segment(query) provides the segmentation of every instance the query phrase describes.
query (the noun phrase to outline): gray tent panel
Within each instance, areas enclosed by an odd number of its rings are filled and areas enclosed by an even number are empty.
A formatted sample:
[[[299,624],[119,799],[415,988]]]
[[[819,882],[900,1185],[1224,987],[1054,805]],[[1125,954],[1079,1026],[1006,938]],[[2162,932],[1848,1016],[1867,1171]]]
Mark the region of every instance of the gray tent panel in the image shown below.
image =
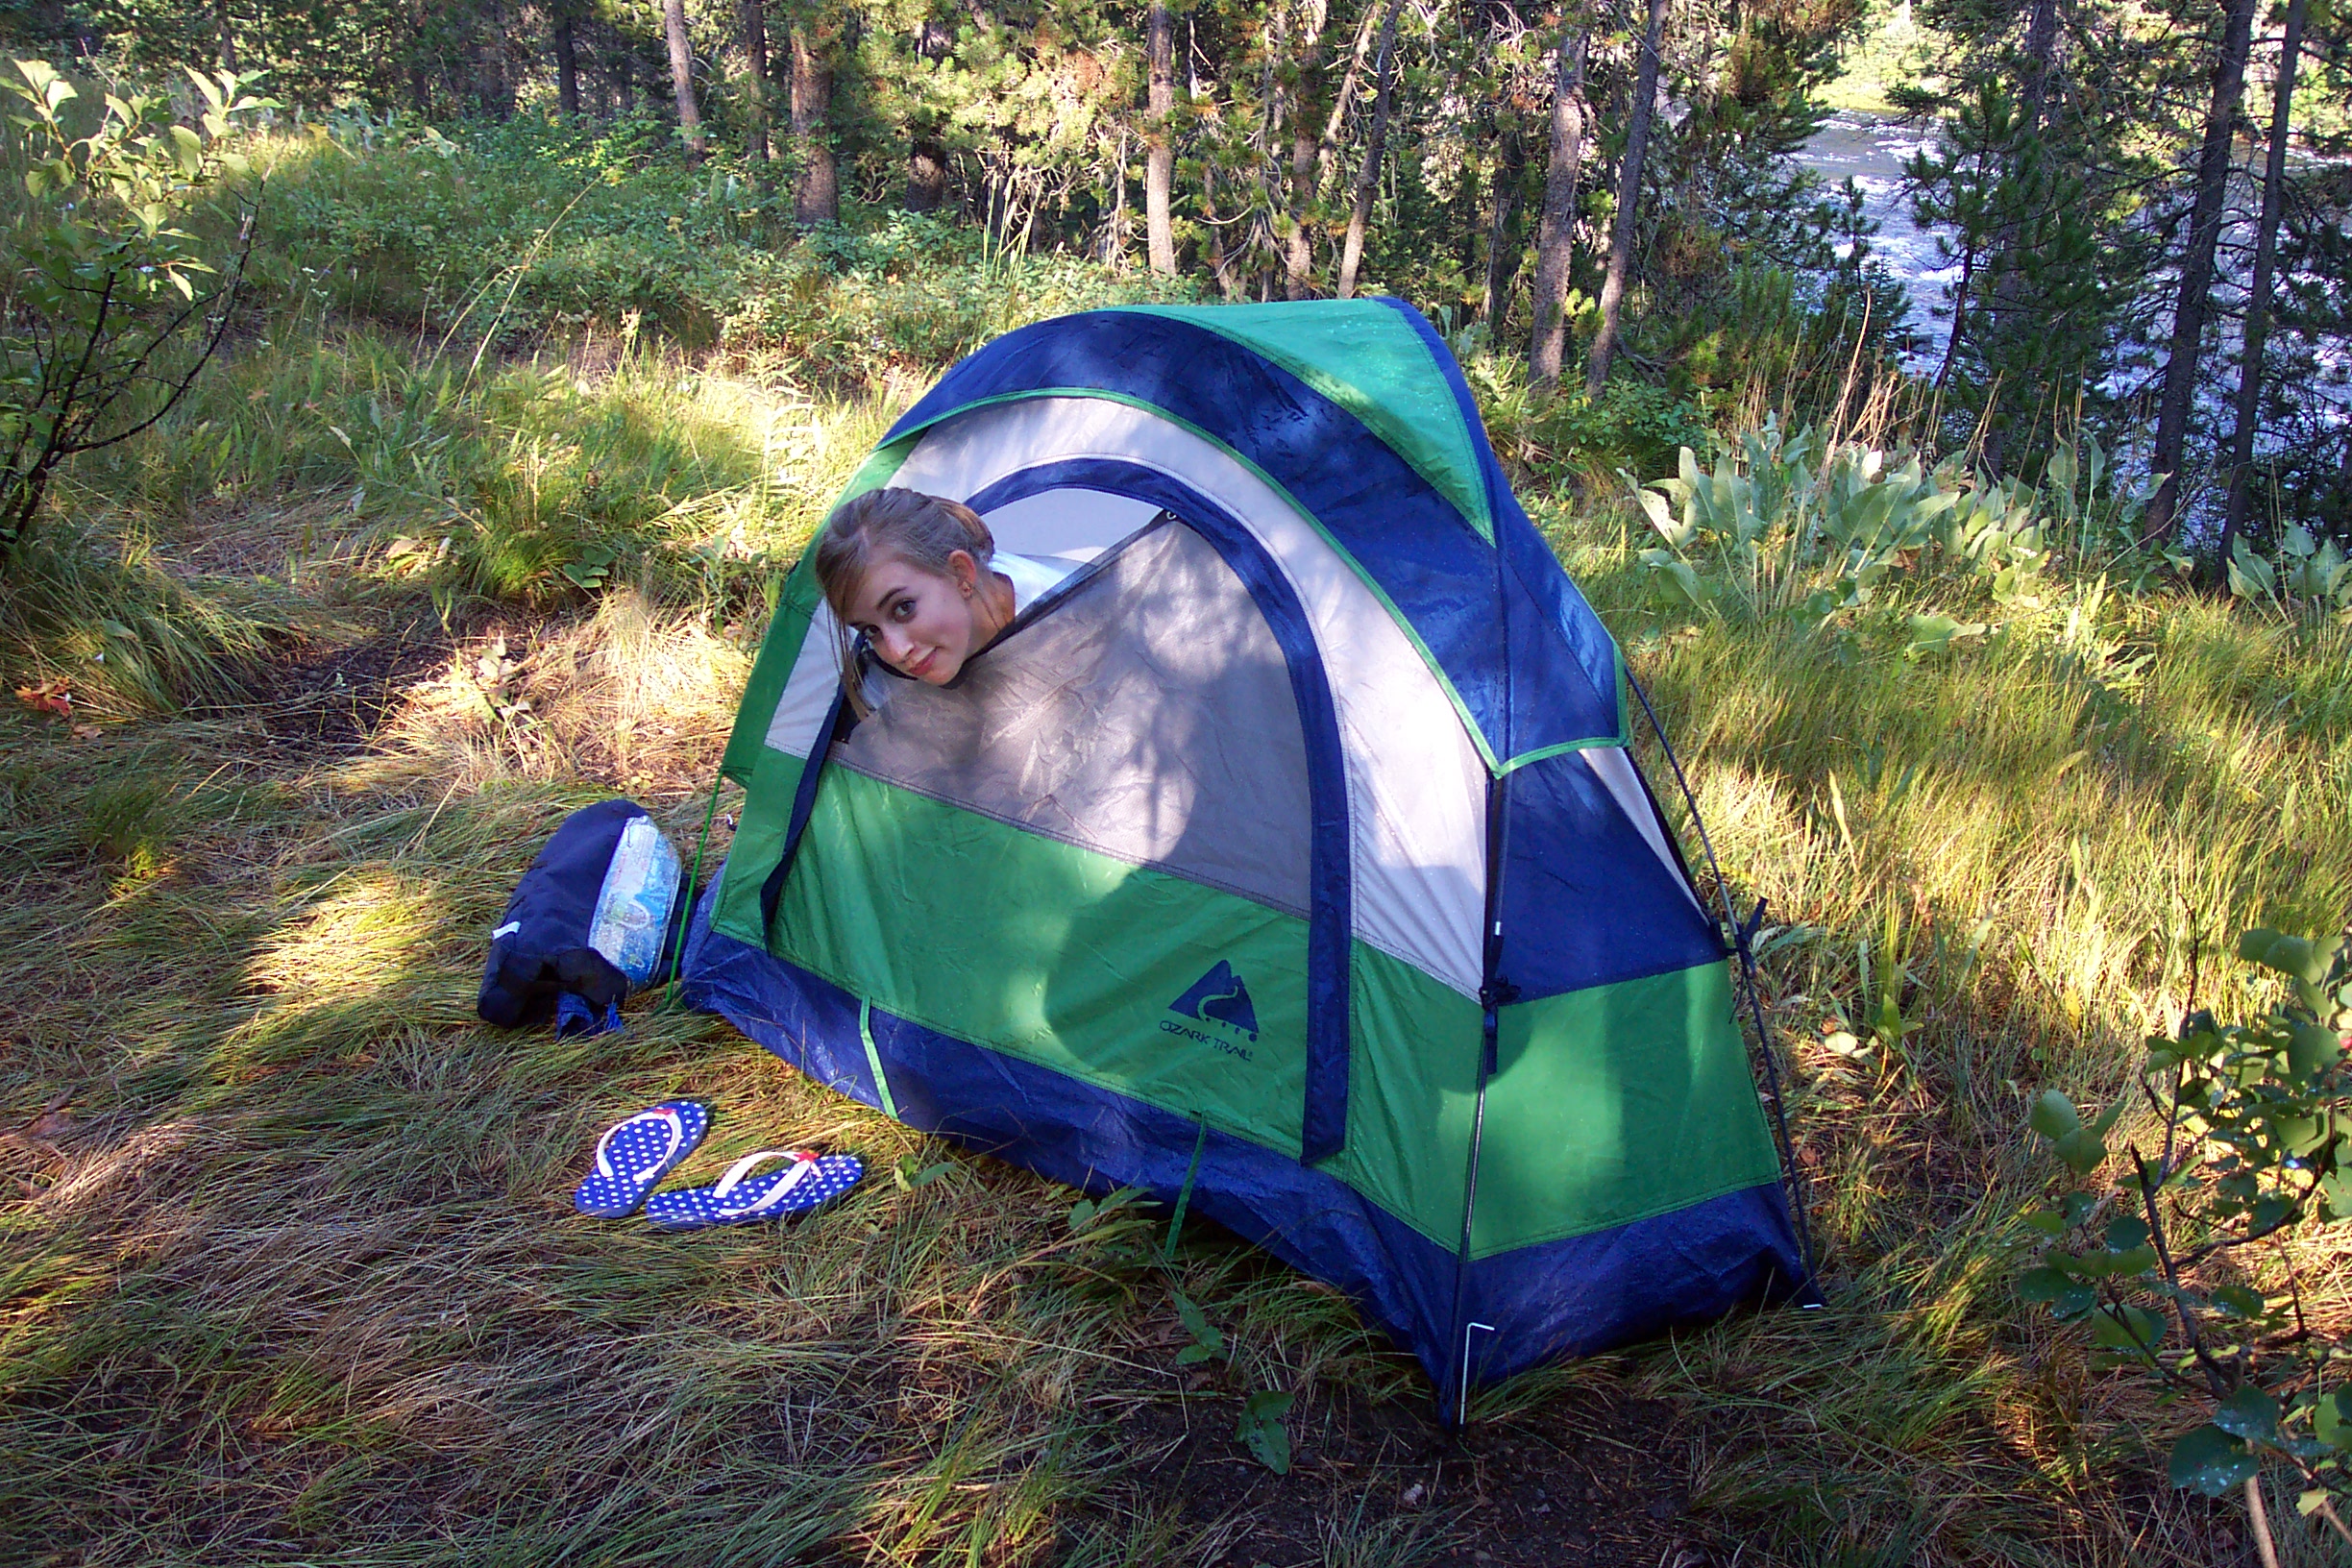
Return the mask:
[[[950,688],[892,680],[890,698],[838,747],[833,760],[849,769],[1046,837],[1199,882],[1304,918],[1309,908],[1309,792],[1305,740],[1281,649],[1245,586],[1211,545],[1173,521],[1142,534],[971,662]]]

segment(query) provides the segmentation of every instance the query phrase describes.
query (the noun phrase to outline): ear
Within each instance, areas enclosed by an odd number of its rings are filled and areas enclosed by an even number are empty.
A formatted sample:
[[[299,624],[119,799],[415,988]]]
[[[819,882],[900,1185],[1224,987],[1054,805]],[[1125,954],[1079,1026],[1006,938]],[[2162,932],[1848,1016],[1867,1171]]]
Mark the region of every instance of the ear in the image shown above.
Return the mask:
[[[963,595],[968,597],[975,591],[979,578],[979,566],[974,557],[967,551],[957,550],[950,552],[947,565]]]

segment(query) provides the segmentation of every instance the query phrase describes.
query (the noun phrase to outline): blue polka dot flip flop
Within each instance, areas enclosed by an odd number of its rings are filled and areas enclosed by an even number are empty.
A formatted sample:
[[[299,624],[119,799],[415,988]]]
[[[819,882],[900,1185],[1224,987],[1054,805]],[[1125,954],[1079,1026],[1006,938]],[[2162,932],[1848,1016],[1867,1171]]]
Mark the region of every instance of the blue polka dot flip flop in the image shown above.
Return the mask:
[[[708,1108],[693,1101],[671,1101],[638,1113],[605,1130],[597,1144],[595,1171],[577,1186],[574,1203],[579,1213],[598,1217],[622,1217],[636,1212],[658,1182],[698,1147],[710,1124]]]
[[[863,1162],[851,1155],[817,1155],[806,1151],[760,1150],[739,1159],[714,1187],[673,1189],[655,1194],[646,1205],[646,1217],[659,1229],[683,1231],[717,1225],[770,1220],[811,1210],[849,1189],[863,1175]],[[786,1167],[755,1176],[749,1174],[755,1165],[774,1160],[790,1160]]]

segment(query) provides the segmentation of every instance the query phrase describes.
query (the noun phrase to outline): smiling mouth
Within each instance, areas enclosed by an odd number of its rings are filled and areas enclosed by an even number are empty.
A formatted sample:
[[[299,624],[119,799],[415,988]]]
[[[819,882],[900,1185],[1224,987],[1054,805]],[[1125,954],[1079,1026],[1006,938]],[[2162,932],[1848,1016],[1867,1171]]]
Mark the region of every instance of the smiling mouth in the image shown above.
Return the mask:
[[[936,651],[926,654],[907,666],[906,674],[919,679],[925,678],[937,656]]]

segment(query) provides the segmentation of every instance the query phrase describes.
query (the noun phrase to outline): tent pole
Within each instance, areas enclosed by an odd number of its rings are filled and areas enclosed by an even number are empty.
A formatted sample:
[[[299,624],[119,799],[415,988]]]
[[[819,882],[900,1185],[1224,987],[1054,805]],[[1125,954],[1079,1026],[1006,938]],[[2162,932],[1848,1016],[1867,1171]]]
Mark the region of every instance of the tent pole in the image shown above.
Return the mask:
[[[682,890],[682,896],[687,906],[678,925],[670,955],[670,977],[660,1009],[666,1012],[674,1008],[679,983],[683,950],[694,915],[693,905],[698,894],[701,867],[716,812],[717,801],[726,778],[723,772],[716,773],[706,805],[706,814],[699,835],[692,870]]]
[[[1503,880],[1507,852],[1507,783],[1509,764],[1516,743],[1511,671],[1510,577],[1506,561],[1507,511],[1494,499],[1503,486],[1490,454],[1482,465],[1493,521],[1492,540],[1498,638],[1502,658],[1502,712],[1496,766],[1487,778],[1484,845],[1484,888],[1481,993],[1482,1035],[1471,1134],[1466,1161],[1462,1223],[1458,1252],[1446,1377],[1453,1384],[1451,1401],[1440,1400],[1440,1423],[1458,1432],[1465,1424],[1471,1377],[1469,1339],[1473,1327],[1468,1317],[1469,1282],[1475,1204],[1488,1087],[1499,1062],[1499,1009],[1518,993],[1501,975],[1503,942]]]
[[[1466,1162],[1462,1223],[1458,1252],[1447,1368],[1441,1394],[1450,1384],[1450,1396],[1441,1400],[1440,1423],[1457,1431],[1464,1424],[1470,1378],[1469,1336],[1475,1327],[1468,1319],[1468,1293],[1474,1215],[1487,1092],[1499,1060],[1499,1012],[1518,992],[1498,975],[1502,943],[1501,890],[1507,828],[1507,777],[1489,777],[1487,790],[1486,889],[1483,941],[1485,980],[1482,987],[1482,1036],[1476,1081],[1473,1121]]]
[[[1772,1103],[1774,1126],[1783,1169],[1784,1188],[1798,1235],[1805,1286],[1818,1295],[1817,1266],[1810,1235],[1807,1212],[1789,1131],[1777,1060],[1761,1003],[1752,938],[1763,915],[1764,901],[1759,899],[1749,921],[1739,921],[1693,790],[1665,733],[1645,689],[1627,668],[1626,680],[1639,699],[1680,789],[1701,841],[1722,907],[1724,920],[1738,958]]]

